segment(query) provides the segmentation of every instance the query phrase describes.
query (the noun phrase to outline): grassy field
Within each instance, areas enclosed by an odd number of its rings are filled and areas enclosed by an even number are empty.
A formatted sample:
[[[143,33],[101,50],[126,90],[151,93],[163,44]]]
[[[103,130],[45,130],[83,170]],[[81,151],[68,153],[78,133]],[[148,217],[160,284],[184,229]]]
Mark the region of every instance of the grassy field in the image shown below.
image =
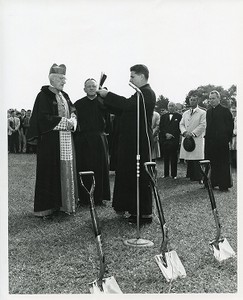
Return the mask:
[[[154,256],[159,253],[161,241],[161,231],[159,222],[155,212],[153,223],[142,227],[140,233],[141,237],[154,242],[154,246],[143,248],[128,247],[123,244],[124,240],[136,237],[136,225],[129,225],[127,221],[115,214],[109,201],[106,207],[98,207],[97,211],[100,219],[103,243],[107,264],[107,276],[114,275],[123,293],[149,294],[168,293],[182,294],[187,293],[237,293],[237,257],[228,259],[220,263],[216,261],[209,247],[209,242],[215,238],[215,224],[207,192],[202,186],[185,178],[186,168],[185,164],[179,164],[178,179],[162,178],[163,162],[158,162],[158,185],[163,205],[165,217],[169,230],[169,245],[171,250],[175,250],[180,258],[187,272],[187,277],[167,283],[155,262]],[[89,293],[88,283],[96,279],[98,272],[98,262],[96,246],[88,207],[80,207],[75,216],[60,214],[52,220],[43,220],[33,216],[33,207],[36,155],[9,154],[9,287],[9,294],[80,294]],[[222,193],[215,189],[214,193],[220,218],[222,225],[222,236],[226,237],[233,249],[237,251],[237,194],[236,171],[233,170],[234,187],[227,193]],[[114,181],[114,175],[110,174],[112,188]]]

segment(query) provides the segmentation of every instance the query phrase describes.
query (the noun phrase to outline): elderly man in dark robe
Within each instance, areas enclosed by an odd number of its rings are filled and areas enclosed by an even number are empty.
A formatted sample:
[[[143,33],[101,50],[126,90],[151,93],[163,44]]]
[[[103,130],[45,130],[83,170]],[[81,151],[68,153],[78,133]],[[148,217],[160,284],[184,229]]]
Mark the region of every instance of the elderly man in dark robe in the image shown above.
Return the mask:
[[[210,92],[209,99],[210,104],[211,108],[207,110],[206,117],[207,124],[206,128],[205,141],[205,158],[210,160],[211,166],[211,179],[212,187],[218,186],[220,191],[228,191],[228,188],[232,187],[232,180],[230,167],[230,163],[229,142],[231,141],[233,134],[233,127],[234,127],[232,114],[228,108],[224,107],[220,104],[220,95],[217,90]]]
[[[28,141],[33,142],[36,138],[37,142],[37,157],[36,178],[34,208],[34,214],[43,218],[50,217],[56,211],[63,211],[69,214],[74,213],[78,199],[74,146],[72,132],[76,130],[77,122],[75,109],[70,100],[68,95],[62,90],[66,81],[65,75],[66,69],[65,65],[61,65],[53,64],[50,70],[49,75],[50,85],[43,86],[37,96],[34,105],[32,114],[29,125],[27,136]]]
[[[97,84],[95,79],[87,79],[84,84],[84,91],[88,95],[74,102],[77,112],[78,128],[75,134],[75,142],[76,154],[77,172],[84,171],[94,171],[95,182],[94,201],[96,205],[105,205],[104,200],[110,200],[109,166],[108,145],[106,134],[106,130],[109,119],[109,115],[106,108],[99,102],[97,94]],[[79,181],[79,193],[80,203],[84,205],[90,203],[86,192],[85,192]],[[89,178],[84,178],[83,181],[85,186],[89,189],[91,183]]]
[[[113,199],[113,206],[116,212],[122,214],[129,211],[130,215],[128,219],[129,223],[136,223],[137,219],[137,153],[137,92],[129,98],[123,97],[101,88],[98,92],[104,100],[104,104],[112,114],[119,116],[119,130],[116,172]],[[130,68],[130,81],[134,86],[139,88],[142,94],[139,93],[139,119],[140,137],[139,142],[140,154],[139,201],[139,216],[141,217],[140,224],[152,223],[152,192],[149,184],[149,180],[144,167],[144,162],[151,161],[151,146],[153,138],[152,133],[152,118],[156,100],[155,94],[148,83],[149,71],[145,65],[136,65]]]

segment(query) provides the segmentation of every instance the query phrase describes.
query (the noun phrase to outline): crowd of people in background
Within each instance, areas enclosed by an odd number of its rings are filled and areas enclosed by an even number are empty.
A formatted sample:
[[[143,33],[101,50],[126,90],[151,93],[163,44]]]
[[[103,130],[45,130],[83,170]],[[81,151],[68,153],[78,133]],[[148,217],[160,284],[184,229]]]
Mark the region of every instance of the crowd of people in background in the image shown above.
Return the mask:
[[[29,125],[29,121],[31,114],[31,109],[18,111],[17,109],[9,109],[7,112],[7,118],[8,126],[7,124],[8,136],[8,153],[36,153],[36,143],[27,142],[26,137]],[[180,103],[176,103],[170,102],[167,108],[159,110],[156,106],[153,114],[152,125],[154,140],[154,147],[152,153],[152,159],[157,160],[164,159],[164,152],[166,147],[162,133],[164,131],[159,127],[166,128],[161,124],[163,123],[164,115],[169,114],[171,106],[174,106],[174,112],[182,116],[183,113],[189,109],[187,106]],[[114,170],[114,163],[116,150],[114,149],[116,145],[114,141],[116,137],[114,134],[118,126],[117,118],[111,114],[107,120],[108,127],[106,131],[110,156],[113,152],[113,157],[110,157],[110,170]],[[229,144],[230,150],[230,161],[233,168],[237,168],[237,111],[236,107],[232,107],[230,110],[232,114],[234,123],[233,136]],[[185,161],[179,157],[179,153],[182,137],[180,134],[177,147],[176,145],[177,159],[179,163]],[[169,153],[172,155],[173,151]]]
[[[50,85],[43,86],[38,94],[32,111],[23,109],[19,111],[15,109],[8,109],[8,153],[37,153],[37,166],[34,211],[36,216],[44,217],[50,215],[58,209],[68,213],[74,213],[78,202],[82,205],[89,202],[79,181],[79,172],[93,170],[96,183],[94,199],[97,205],[102,205],[104,200],[110,200],[109,170],[115,171],[115,179],[112,205],[117,214],[130,213],[129,219],[130,223],[136,223],[136,156],[136,139],[137,135],[136,120],[138,95],[142,104],[140,110],[140,180],[140,197],[141,223],[150,223],[152,219],[152,196],[148,179],[144,167],[144,161],[164,160],[164,176],[177,180],[177,164],[182,162],[187,164],[187,171],[185,175],[192,181],[196,181],[203,184],[199,161],[205,159],[210,159],[212,170],[212,185],[222,191],[227,191],[232,185],[230,164],[236,168],[237,136],[236,113],[236,107],[231,108],[231,111],[220,104],[220,94],[216,91],[210,91],[209,98],[211,106],[206,109],[199,106],[197,91],[192,91],[187,105],[169,102],[167,106],[159,110],[156,104],[156,96],[148,83],[149,71],[145,65],[136,65],[130,68],[130,82],[137,92],[129,98],[117,95],[105,89],[99,89],[96,80],[91,77],[84,82],[84,89],[86,96],[72,104],[68,95],[63,90],[66,80],[66,66],[54,64],[51,68],[49,74]]]
[[[31,115],[31,111],[29,108],[28,110],[22,109],[19,111],[16,109],[9,109],[7,112],[7,120],[8,142],[8,153],[36,153],[36,144],[30,143],[28,142],[26,138],[29,126],[29,123]]]
[[[176,113],[182,116],[186,112],[190,114],[191,105],[189,100],[189,104],[185,104],[169,102],[167,108],[160,109],[157,107],[155,107],[155,112],[159,113],[160,121],[157,120],[157,132],[159,133],[160,155],[157,155],[156,158],[158,160],[162,160],[160,159],[166,160],[166,156],[164,153],[169,145],[167,140],[165,144],[165,131],[168,126],[175,126],[174,122],[167,122],[170,124],[166,124],[165,120],[167,115],[167,120],[170,113],[172,119],[171,106],[174,106],[173,115]],[[233,120],[233,137],[226,141],[229,146],[230,152],[230,163],[233,168],[237,168],[237,108],[234,106],[226,109],[231,113]],[[177,159],[178,163],[182,162],[183,163],[187,161],[187,159],[181,157],[180,154],[181,146],[183,141],[183,137],[181,131],[184,129],[180,127],[180,119],[179,123],[176,127],[179,132],[179,141],[176,147]],[[198,105],[198,108],[203,110],[207,113],[207,109]],[[167,171],[165,171],[165,177],[167,177]],[[205,146],[203,142],[203,151]],[[173,152],[169,151],[171,156]],[[204,132],[203,139],[205,136],[205,130]],[[212,107],[210,106],[207,108],[209,109]],[[155,140],[157,142],[157,136]],[[192,94],[193,96],[193,91]]]

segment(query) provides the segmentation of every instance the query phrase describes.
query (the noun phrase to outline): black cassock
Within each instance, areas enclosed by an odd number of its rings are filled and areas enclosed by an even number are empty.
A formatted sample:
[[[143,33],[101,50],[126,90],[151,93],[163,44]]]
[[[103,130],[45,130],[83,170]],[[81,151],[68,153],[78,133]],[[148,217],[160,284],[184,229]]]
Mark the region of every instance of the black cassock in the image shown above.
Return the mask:
[[[60,142],[59,131],[53,130],[55,127],[62,119],[58,112],[58,105],[55,93],[51,91],[49,86],[43,86],[37,96],[35,102],[30,120],[30,126],[27,133],[27,140],[29,141],[38,140],[37,153],[36,184],[35,189],[34,212],[39,213],[53,209],[59,209],[62,204],[61,186],[60,153]],[[62,95],[66,99],[69,109],[70,114],[75,111],[75,109],[66,93],[62,91]]]
[[[108,144],[105,131],[106,127],[106,121],[109,120],[108,113],[102,104],[98,101],[98,97],[92,100],[87,97],[84,97],[74,103],[77,111],[78,127],[77,131],[75,133],[75,141],[76,157],[77,171],[93,171],[95,176],[95,187],[94,200],[97,205],[104,200],[110,200],[109,170]],[[88,197],[81,186],[79,180],[79,187],[80,203],[88,203]],[[90,183],[89,179],[84,179],[86,185],[89,189]]]
[[[229,149],[229,142],[231,141],[233,133],[233,118],[231,113],[228,108],[223,107],[220,104],[214,108],[210,108],[207,112],[206,117],[207,124],[206,128],[205,141],[205,158],[210,160],[211,164],[211,176],[212,186],[219,186],[220,189],[226,189],[232,186],[232,181],[230,168]]]
[[[111,113],[113,113],[119,117],[119,135],[117,141],[117,153],[116,172],[114,188],[113,201],[112,205],[116,211],[127,211],[135,215],[137,211],[137,203],[136,184],[137,180],[136,171],[137,139],[137,92],[128,99],[110,92],[109,92],[103,101],[105,105]],[[152,213],[152,193],[149,184],[149,180],[144,168],[144,162],[150,161],[149,153],[149,149],[152,139],[152,128],[151,128],[153,112],[156,100],[155,94],[148,84],[147,84],[140,88],[143,94],[145,103],[148,128],[147,133],[145,126],[145,116],[142,98],[140,95],[140,169],[139,189],[140,199],[140,214],[148,215]]]

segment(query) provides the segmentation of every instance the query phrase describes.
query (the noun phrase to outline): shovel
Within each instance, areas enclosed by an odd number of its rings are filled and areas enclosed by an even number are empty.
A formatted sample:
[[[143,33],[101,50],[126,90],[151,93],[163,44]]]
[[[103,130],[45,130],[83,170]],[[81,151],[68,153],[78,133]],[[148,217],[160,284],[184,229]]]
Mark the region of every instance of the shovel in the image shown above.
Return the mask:
[[[156,168],[156,162],[147,162],[144,164],[146,172],[149,176],[153,191],[157,210],[162,231],[162,241],[160,249],[161,254],[155,256],[155,259],[159,267],[167,282],[177,279],[179,277],[186,277],[186,272],[175,250],[168,251],[168,229],[165,220],[161,202],[158,191],[157,187],[157,183],[156,176],[157,175]]]
[[[210,242],[210,247],[211,245],[214,255],[214,257],[220,262],[231,257],[235,256],[235,252],[234,251],[229,244],[226,238],[222,238],[221,235],[221,225],[219,219],[218,210],[217,212],[216,204],[210,178],[211,172],[211,168],[210,161],[208,160],[201,160],[200,163],[201,172],[204,178],[204,183],[208,191],[209,196],[211,204],[213,214],[216,225],[216,236],[214,241]]]
[[[114,277],[112,276],[104,279],[104,275],[106,270],[105,258],[102,247],[101,232],[99,224],[97,212],[96,213],[94,202],[94,198],[95,180],[93,171],[86,171],[84,172],[79,172],[81,185],[82,185],[89,196],[90,202],[90,210],[93,228],[96,240],[99,259],[100,261],[100,266],[98,279],[90,283],[89,284],[91,294],[103,293],[112,294],[120,294],[122,293]],[[90,190],[86,187],[83,181],[84,176],[88,177],[92,179],[91,184]]]

